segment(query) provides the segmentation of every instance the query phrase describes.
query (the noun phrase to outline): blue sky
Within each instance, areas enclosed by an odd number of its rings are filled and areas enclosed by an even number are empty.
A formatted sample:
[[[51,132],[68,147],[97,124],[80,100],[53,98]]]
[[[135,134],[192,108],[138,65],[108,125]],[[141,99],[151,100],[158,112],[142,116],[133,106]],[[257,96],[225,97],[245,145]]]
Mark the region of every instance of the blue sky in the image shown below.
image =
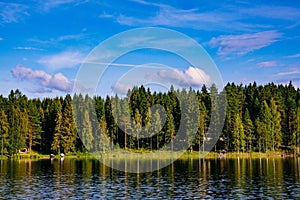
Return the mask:
[[[81,63],[97,45],[106,39],[118,33],[135,28],[148,27],[161,27],[178,31],[192,38],[202,45],[216,63],[225,84],[231,82],[247,84],[255,81],[260,84],[271,82],[286,85],[291,79],[296,87],[300,87],[300,2],[296,0],[290,1],[207,1],[192,0],[188,1],[177,0],[173,1],[123,0],[98,1],[90,0],[29,0],[27,1],[0,1],[0,93],[7,96],[11,89],[19,89],[30,97],[53,97],[71,92]],[[179,77],[193,78],[194,68],[184,61],[169,53],[151,50],[145,50],[132,53],[117,59],[103,81],[108,91],[101,89],[101,83],[98,89],[100,94],[109,92],[109,88],[127,89],[124,85],[120,85],[115,80],[111,80],[112,75],[121,76],[127,67],[153,62],[160,63],[177,69]],[[156,75],[166,80],[163,71],[158,71]]]

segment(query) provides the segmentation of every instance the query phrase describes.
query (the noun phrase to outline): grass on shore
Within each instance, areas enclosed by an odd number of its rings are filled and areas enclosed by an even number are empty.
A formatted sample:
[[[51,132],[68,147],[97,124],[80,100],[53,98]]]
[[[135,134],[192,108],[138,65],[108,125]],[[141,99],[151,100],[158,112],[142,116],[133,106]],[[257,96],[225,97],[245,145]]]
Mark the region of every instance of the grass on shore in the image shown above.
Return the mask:
[[[65,158],[89,158],[112,159],[156,159],[160,160],[167,159],[187,159],[192,158],[197,159],[202,158],[209,159],[213,159],[220,158],[218,152],[201,152],[195,151],[191,152],[187,151],[148,151],[142,150],[136,151],[113,150],[115,151],[111,151],[104,153],[95,154],[87,153],[72,153],[65,155]],[[242,152],[238,153],[234,152],[227,152],[223,158],[282,158],[286,157],[297,156],[292,154],[285,154],[284,152],[276,151],[270,151],[266,153],[253,152],[251,153],[246,153]],[[49,159],[51,155],[44,155],[34,152],[30,154],[16,154],[12,157],[2,156],[0,154],[0,160],[3,159],[13,158],[14,159]],[[57,154],[54,158],[57,159],[61,157]]]

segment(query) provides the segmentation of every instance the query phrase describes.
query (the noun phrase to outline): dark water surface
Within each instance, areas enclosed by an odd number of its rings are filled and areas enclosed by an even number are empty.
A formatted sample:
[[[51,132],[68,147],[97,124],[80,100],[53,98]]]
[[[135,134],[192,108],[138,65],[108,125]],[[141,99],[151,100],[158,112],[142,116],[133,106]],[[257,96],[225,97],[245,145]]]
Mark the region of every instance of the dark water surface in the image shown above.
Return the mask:
[[[7,199],[164,199],[168,198],[187,199],[193,198],[206,199],[212,199],[216,198],[223,199],[300,199],[300,158],[270,159],[212,159],[202,160],[194,159],[178,160],[167,167],[153,172],[138,174],[122,172],[114,170],[103,165],[98,160],[90,159],[38,160],[22,160],[18,161],[8,160],[0,160],[0,198]]]

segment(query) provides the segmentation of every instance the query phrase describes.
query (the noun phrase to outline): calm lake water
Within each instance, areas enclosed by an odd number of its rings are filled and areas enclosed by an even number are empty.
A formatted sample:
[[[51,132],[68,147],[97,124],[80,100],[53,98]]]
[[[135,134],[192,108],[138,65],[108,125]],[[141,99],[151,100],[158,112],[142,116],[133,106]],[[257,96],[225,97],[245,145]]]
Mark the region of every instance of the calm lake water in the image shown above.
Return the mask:
[[[158,199],[174,198],[183,199],[188,199],[192,198],[207,199],[217,198],[224,199],[240,198],[245,199],[254,199],[258,198],[269,199],[300,199],[300,158],[270,159],[210,159],[202,160],[194,159],[178,160],[167,167],[153,172],[138,174],[117,171],[103,165],[98,160],[92,159],[87,159],[41,160],[36,161],[24,160],[17,161],[9,160],[0,160],[0,198],[9,199]]]

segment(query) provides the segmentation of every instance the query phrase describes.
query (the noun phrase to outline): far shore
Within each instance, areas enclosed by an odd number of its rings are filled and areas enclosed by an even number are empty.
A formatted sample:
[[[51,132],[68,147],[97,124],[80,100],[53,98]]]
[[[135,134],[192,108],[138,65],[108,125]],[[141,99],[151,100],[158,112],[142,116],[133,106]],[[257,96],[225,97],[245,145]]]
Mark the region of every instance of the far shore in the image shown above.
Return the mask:
[[[131,151],[118,150],[104,153],[93,154],[91,153],[72,153],[66,154],[63,158],[85,158],[108,159],[155,159],[159,160],[168,159],[219,159],[242,158],[280,158],[295,157],[299,157],[300,155],[278,151],[260,152],[253,152],[249,153],[243,152],[227,152],[222,154],[215,152],[201,152],[195,151],[191,152],[187,151],[141,151],[143,150],[137,151]],[[46,155],[35,153],[30,154],[16,154],[12,156],[0,155],[0,160],[9,159],[58,159],[62,158],[60,155],[54,155],[52,158],[50,155]]]

